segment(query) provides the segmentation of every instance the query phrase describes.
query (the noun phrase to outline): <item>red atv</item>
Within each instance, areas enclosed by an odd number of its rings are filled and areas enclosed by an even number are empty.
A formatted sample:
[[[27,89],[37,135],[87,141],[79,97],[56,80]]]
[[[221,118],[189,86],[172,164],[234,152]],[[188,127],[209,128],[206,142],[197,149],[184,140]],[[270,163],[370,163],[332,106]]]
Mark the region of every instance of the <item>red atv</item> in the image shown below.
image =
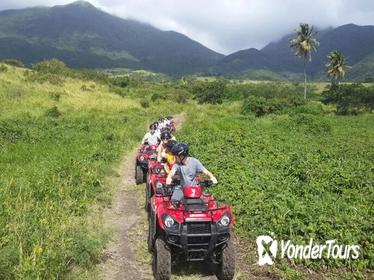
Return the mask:
[[[167,175],[162,163],[155,161],[149,161],[149,166],[145,191],[146,198],[145,203],[145,207],[148,212],[150,208],[150,200],[152,196],[156,193],[156,188],[159,187],[157,188],[163,187],[166,183],[166,177]]]
[[[157,157],[157,145],[148,145],[144,144],[143,146],[142,144],[136,155],[135,174],[135,176],[136,184],[140,184],[146,181],[148,169],[149,162],[152,161],[156,161]]]
[[[212,185],[212,181],[202,181],[199,185],[193,186],[186,186],[183,190],[184,196],[178,208],[172,207],[170,203],[170,199],[173,189],[159,184],[156,188],[155,194],[151,199],[151,210],[149,214],[149,223],[148,244],[149,250],[154,252],[153,265],[156,280],[165,280],[170,279],[172,260],[203,261],[212,262],[216,267],[216,274],[219,280],[229,280],[233,279],[235,271],[235,255],[233,243],[233,235],[231,231],[234,224],[234,218],[230,207],[226,204],[217,202],[211,194],[203,194],[202,189]]]

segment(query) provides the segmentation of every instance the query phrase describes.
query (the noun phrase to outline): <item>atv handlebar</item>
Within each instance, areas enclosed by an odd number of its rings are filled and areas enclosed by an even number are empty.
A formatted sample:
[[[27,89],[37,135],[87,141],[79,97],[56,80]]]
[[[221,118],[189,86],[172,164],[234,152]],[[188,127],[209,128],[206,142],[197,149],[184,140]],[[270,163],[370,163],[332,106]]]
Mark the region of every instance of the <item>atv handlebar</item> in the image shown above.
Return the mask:
[[[201,182],[200,183],[199,185],[204,188],[206,188],[211,187],[215,185],[212,180],[205,180]]]
[[[211,187],[215,185],[212,180],[203,180],[205,181],[201,181],[197,184],[203,188],[206,188]],[[179,183],[181,182],[172,182],[171,184],[165,186],[169,188],[175,187],[180,185]]]
[[[180,186],[179,182],[172,182],[171,184],[167,185],[162,185],[164,186],[160,189],[156,190],[156,193],[162,195],[166,196],[170,196],[173,194],[175,187]],[[206,188],[211,187],[215,185],[212,180],[203,180],[205,181],[201,181],[199,184],[202,188]]]

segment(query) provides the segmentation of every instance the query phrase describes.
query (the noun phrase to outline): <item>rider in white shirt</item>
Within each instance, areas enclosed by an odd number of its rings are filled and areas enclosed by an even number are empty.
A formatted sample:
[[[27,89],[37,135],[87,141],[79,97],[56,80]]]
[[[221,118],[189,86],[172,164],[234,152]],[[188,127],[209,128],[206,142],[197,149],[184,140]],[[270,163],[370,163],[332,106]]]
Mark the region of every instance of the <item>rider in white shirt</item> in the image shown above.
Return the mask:
[[[156,145],[158,145],[160,141],[160,133],[157,129],[157,127],[155,124],[151,124],[149,128],[151,130],[145,134],[142,140],[141,144]]]

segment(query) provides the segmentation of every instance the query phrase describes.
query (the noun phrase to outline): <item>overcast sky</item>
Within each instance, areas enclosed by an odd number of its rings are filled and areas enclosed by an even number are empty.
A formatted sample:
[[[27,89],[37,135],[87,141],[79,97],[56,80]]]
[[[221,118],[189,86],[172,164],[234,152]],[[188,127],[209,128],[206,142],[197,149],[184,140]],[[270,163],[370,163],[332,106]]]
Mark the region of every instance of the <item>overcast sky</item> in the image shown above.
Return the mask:
[[[252,47],[261,48],[271,41],[275,41],[294,30],[300,22],[306,22],[322,28],[350,23],[361,25],[374,25],[374,0],[264,0],[90,0],[89,2],[105,11],[124,18],[131,18],[149,23],[163,30],[173,30],[182,33],[216,51],[227,54],[235,51]],[[43,5],[44,6],[51,6],[73,2],[73,0],[0,0],[0,10]]]

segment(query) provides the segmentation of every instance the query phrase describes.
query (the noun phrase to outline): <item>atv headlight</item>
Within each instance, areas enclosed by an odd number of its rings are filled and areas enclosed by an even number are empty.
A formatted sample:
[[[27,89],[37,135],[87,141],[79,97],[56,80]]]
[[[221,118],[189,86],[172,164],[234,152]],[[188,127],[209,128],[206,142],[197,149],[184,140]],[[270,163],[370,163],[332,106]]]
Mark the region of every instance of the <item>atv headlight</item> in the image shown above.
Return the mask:
[[[171,228],[175,223],[174,219],[169,216],[167,216],[164,221],[165,226],[169,228]]]
[[[165,229],[168,231],[177,232],[179,229],[179,224],[173,217],[166,214],[163,214],[162,218],[163,220],[164,226],[165,224]]]
[[[230,217],[226,214],[224,214],[218,222],[218,225],[221,226],[228,227],[230,224]]]
[[[164,215],[163,219],[164,225],[167,227],[165,228],[171,229],[175,228],[178,224],[172,217],[168,215]]]
[[[144,161],[144,156],[140,156],[140,161]]]

